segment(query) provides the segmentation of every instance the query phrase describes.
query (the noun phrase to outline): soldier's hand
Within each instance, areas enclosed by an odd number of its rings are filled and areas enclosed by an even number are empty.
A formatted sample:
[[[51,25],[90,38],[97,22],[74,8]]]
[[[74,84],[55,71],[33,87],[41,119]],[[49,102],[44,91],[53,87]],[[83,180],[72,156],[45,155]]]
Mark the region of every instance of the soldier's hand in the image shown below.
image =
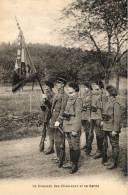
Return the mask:
[[[112,135],[113,137],[116,136],[117,132],[113,131],[112,130]]]
[[[101,127],[102,127],[104,123],[103,122],[102,120],[101,122]]]
[[[47,99],[47,95],[46,94],[42,94],[42,99]]]
[[[57,127],[59,127],[60,123],[59,121],[56,121],[54,126]]]
[[[72,132],[72,136],[76,136],[77,134],[77,132],[73,131]]]

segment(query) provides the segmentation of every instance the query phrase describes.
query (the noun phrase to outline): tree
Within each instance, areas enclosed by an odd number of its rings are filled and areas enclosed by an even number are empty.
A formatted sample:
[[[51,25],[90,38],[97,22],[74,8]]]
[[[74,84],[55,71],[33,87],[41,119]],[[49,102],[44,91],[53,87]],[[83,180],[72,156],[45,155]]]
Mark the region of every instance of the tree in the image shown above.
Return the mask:
[[[127,33],[126,29],[127,21],[127,4],[126,0],[74,0],[71,4],[63,10],[63,16],[69,19],[70,23],[63,29],[63,33],[69,35],[72,40],[76,41],[80,41],[82,44],[87,42],[93,45],[93,49],[97,49],[97,57],[100,65],[98,68],[99,74],[104,71],[105,82],[108,83],[109,79],[112,69],[118,66],[122,55],[125,51],[125,46],[127,38]],[[102,50],[106,51],[106,56],[101,55],[103,54]]]

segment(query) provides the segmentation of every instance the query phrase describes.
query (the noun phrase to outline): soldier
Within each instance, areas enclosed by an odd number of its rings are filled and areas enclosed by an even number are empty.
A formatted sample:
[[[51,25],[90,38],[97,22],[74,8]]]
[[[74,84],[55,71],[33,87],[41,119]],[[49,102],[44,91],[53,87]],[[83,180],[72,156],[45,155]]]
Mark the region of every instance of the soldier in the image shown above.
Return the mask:
[[[87,82],[83,82],[81,87],[82,87],[84,91],[83,92],[81,95],[83,105],[82,108],[82,124],[85,134],[86,143],[84,147],[82,148],[85,149],[85,153],[86,151],[88,140],[89,133],[90,127],[90,122],[91,106],[91,85]]]
[[[69,97],[68,98],[67,103],[63,116],[63,129],[69,145],[70,153],[70,160],[72,164],[71,170],[70,172],[71,174],[75,173],[78,169],[78,163],[80,155],[80,138],[81,122],[81,118],[82,102],[81,98],[78,95],[79,88],[78,84],[73,82],[69,82],[67,85],[67,92]]]
[[[50,141],[50,145],[48,149],[45,153],[46,155],[51,154],[54,152],[54,141],[55,143],[57,158],[60,168],[62,165],[62,161],[60,159],[60,144],[61,146],[64,154],[63,142],[64,144],[64,137],[62,133],[61,131],[60,133],[60,123],[62,122],[61,117],[61,116],[63,112],[63,107],[65,103],[66,100],[65,100],[67,96],[64,93],[64,87],[66,83],[66,80],[64,78],[58,77],[54,85],[55,91],[55,93],[52,104],[51,113],[50,126],[48,131],[49,133]],[[63,156],[62,154],[61,156]]]
[[[52,103],[53,93],[52,89],[54,86],[52,82],[52,81],[49,80],[44,82],[44,88],[43,86],[44,92],[44,94],[42,96],[41,108],[42,112],[42,116],[41,116],[43,123],[43,127],[41,139],[39,147],[40,151],[44,151],[44,142],[46,137],[46,133],[49,126],[49,122],[51,114],[51,107]]]
[[[113,86],[109,85],[106,89],[108,92],[109,98],[108,96],[108,101],[105,105],[103,111],[103,127],[104,137],[106,141],[106,137],[108,137],[110,141],[110,143],[112,147],[112,162],[110,163],[105,163],[108,161],[107,154],[107,148],[105,143],[104,142],[103,149],[103,154],[102,163],[107,166],[107,169],[113,169],[117,167],[119,154],[119,142],[120,124],[120,105],[117,100],[116,95],[117,97],[117,91]]]
[[[102,111],[101,113],[102,106],[101,103],[101,91],[99,85],[96,84],[98,83],[92,83],[91,88],[92,86],[92,90],[91,107],[91,112],[90,129],[87,148],[86,154],[89,155],[90,155],[92,148],[92,144],[94,136],[94,128],[95,130],[96,135],[97,149],[95,156],[94,154],[94,159],[101,158],[102,156],[103,139],[103,131],[101,129]]]

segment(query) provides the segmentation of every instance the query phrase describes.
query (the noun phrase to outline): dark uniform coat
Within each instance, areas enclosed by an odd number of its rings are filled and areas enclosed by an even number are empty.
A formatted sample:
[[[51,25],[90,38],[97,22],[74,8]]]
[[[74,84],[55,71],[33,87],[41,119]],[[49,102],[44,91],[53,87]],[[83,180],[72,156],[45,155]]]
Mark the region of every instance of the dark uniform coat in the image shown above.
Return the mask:
[[[114,131],[119,132],[120,130],[120,121],[121,115],[120,117],[121,113],[120,115],[121,110],[120,109],[120,105],[116,99],[117,98],[109,97],[108,102],[105,104],[103,112],[103,130],[106,131]]]
[[[82,105],[82,101],[80,97],[76,96],[74,97],[69,97],[67,103],[65,110],[65,112],[69,113],[71,115],[69,120],[64,119],[63,122],[63,126],[64,132],[69,132],[76,131],[76,132],[80,131],[81,127],[81,117]]]
[[[52,102],[51,114],[52,114],[50,122],[50,127],[54,128],[55,123],[56,121],[60,121],[60,123],[62,119],[62,115],[64,111],[65,105],[66,107],[67,98],[68,98],[66,94],[65,94],[63,90],[62,91],[55,95]]]

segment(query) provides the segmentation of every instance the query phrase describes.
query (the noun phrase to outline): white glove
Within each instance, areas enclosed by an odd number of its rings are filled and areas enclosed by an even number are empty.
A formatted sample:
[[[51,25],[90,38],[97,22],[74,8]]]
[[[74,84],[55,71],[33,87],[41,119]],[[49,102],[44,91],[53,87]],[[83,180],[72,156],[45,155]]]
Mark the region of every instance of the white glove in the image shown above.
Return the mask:
[[[42,94],[42,99],[47,99],[47,95],[46,94]]]
[[[102,120],[101,122],[101,127],[102,127],[104,123],[103,122]]]
[[[76,136],[77,134],[77,132],[73,131],[72,132],[72,136]]]
[[[54,126],[57,127],[59,127],[60,123],[59,121],[56,121]]]
[[[118,132],[112,131],[112,136],[114,137],[117,133]]]

